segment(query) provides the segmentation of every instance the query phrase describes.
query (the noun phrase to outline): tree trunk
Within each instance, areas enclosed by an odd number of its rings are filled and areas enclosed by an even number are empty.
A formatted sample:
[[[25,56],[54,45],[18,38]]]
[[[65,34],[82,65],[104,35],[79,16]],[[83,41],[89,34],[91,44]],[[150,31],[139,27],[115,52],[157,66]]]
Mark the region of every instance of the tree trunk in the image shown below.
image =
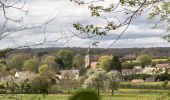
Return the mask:
[[[113,97],[113,92],[114,92],[112,88],[112,95]]]
[[[98,97],[100,94],[99,88],[98,87]]]

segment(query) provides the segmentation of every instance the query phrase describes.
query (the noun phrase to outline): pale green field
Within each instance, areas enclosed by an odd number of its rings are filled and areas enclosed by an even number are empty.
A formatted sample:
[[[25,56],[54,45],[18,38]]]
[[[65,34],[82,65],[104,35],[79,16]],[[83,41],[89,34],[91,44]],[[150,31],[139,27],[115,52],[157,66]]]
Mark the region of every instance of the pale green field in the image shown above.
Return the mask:
[[[101,100],[170,100],[170,91],[166,90],[157,90],[141,89],[120,89],[119,91],[114,93],[114,96],[109,95],[108,96],[106,91],[101,97]],[[50,94],[45,96],[45,99],[44,99],[42,94],[37,94],[39,95],[33,94],[24,94],[22,98],[22,100],[68,100],[70,95],[64,95]],[[0,100],[16,100],[16,99],[7,98],[5,99],[4,97],[0,97]],[[20,95],[17,100],[20,100],[21,100]]]
[[[167,61],[167,59],[152,59],[153,62],[163,61]],[[134,60],[131,62],[140,62],[138,60]],[[128,62],[130,63],[130,61],[125,61]]]

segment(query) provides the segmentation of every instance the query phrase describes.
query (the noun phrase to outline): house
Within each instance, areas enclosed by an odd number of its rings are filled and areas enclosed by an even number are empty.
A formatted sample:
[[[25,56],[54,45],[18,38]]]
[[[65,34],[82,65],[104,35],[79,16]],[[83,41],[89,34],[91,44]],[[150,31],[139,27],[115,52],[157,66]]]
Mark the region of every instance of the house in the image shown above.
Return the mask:
[[[137,74],[142,74],[142,70],[144,69],[140,66],[135,66],[133,69],[134,73]]]
[[[156,68],[155,71],[156,73],[156,71],[160,73],[161,75],[161,73],[165,73],[166,71],[167,70],[170,75],[170,66],[167,62],[167,64],[156,64],[155,67]]]
[[[123,69],[122,71],[122,75],[126,75],[137,74],[142,74],[142,70],[143,70],[140,66],[136,66],[132,69]]]
[[[135,74],[133,69],[123,69],[122,71],[122,75],[128,75]]]
[[[77,79],[75,80],[79,79],[79,70],[61,70],[59,74],[56,75],[56,78],[57,76],[60,80],[63,79]]]
[[[155,67],[156,68],[162,69],[169,68],[170,68],[170,65],[168,64],[156,64]]]
[[[142,71],[143,74],[147,74],[152,75],[155,69],[154,67],[145,67]]]
[[[19,71],[21,72],[16,72],[14,76],[16,79],[23,80],[23,81],[29,79],[27,80],[32,80],[35,76],[36,78],[36,74],[32,72],[28,71]]]

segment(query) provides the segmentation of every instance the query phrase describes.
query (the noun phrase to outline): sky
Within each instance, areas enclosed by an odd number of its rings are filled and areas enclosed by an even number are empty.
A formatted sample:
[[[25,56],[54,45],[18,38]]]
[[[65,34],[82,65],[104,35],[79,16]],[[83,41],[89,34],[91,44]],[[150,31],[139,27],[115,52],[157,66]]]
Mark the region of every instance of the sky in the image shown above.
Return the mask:
[[[27,0],[26,4],[24,9],[27,9],[29,11],[28,15],[23,14],[23,12],[10,10],[8,11],[8,15],[12,18],[17,18],[23,16],[23,25],[36,26],[42,25],[47,21],[51,19],[53,19],[50,23],[46,25],[45,29],[43,25],[42,28],[27,30],[16,32],[1,40],[0,41],[0,49],[8,48],[13,47],[18,47],[26,45],[30,45],[44,42],[44,40],[47,41],[56,41],[54,42],[49,42],[50,45],[37,45],[32,47],[47,47],[51,46],[64,47],[87,47],[93,43],[99,41],[98,48],[106,48],[115,40],[115,36],[109,36],[97,37],[84,39],[74,36],[76,37],[70,37],[74,34],[71,32],[78,33],[72,26],[75,23],[80,23],[85,25],[89,24],[94,23],[98,25],[105,25],[105,20],[101,18],[99,18],[91,17],[90,12],[87,5],[81,6],[79,6],[75,4],[69,0]],[[160,37],[166,34],[168,34],[162,29],[154,29],[152,28],[156,22],[156,21],[153,20],[151,21],[146,18],[148,18],[147,14],[143,14],[143,15],[132,20],[131,24],[124,34],[116,43],[111,46],[111,48],[131,48],[136,47],[140,48],[145,47],[169,47],[170,43],[167,42]],[[112,32],[112,33],[116,34],[120,34],[122,30],[123,29],[119,29]],[[120,14],[120,15],[116,15],[117,16],[121,19],[123,19],[125,15]],[[105,15],[111,19],[115,15],[113,14],[111,15]],[[8,23],[10,27],[14,24]],[[81,37],[86,37],[86,35],[81,35]],[[107,6],[107,3],[102,4]],[[44,32],[44,28],[45,30],[45,35]]]

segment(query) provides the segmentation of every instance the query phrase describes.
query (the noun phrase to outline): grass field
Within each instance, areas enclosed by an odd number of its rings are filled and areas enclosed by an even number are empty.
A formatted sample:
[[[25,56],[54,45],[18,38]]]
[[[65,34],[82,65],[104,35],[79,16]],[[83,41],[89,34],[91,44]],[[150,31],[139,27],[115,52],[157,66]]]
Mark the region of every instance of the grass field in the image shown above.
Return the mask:
[[[101,96],[101,100],[170,100],[170,91],[166,90],[157,90],[141,89],[119,89],[119,91],[114,93],[114,96],[108,95],[106,95],[107,92]],[[45,99],[44,98],[42,94],[37,94],[39,95],[33,94],[24,94],[23,96],[22,94],[22,100],[64,100],[68,100],[70,95],[64,95],[50,94],[45,96]],[[5,98],[4,99],[5,95],[2,95],[0,98],[0,100],[15,100],[17,99],[13,99],[8,97],[9,98]],[[7,96],[16,97],[16,95],[15,95],[9,95]],[[18,100],[20,100],[21,98],[21,96],[18,96]]]
[[[163,61],[167,61],[167,59],[152,59],[153,62]],[[132,62],[139,62],[139,60],[133,60]],[[129,63],[130,63],[130,61],[125,61]]]

